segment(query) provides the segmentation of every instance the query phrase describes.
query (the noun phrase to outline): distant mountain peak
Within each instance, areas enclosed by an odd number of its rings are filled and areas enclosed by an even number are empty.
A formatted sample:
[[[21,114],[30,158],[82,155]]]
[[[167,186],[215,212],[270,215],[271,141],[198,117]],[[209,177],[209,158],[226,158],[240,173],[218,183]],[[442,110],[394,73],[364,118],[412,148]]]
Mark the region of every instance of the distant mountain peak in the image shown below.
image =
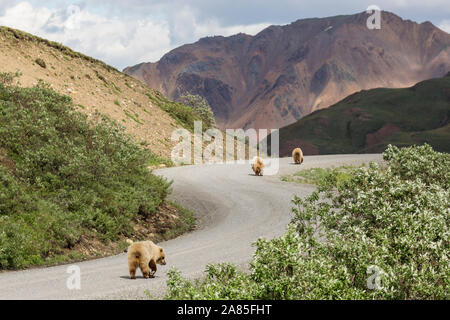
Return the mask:
[[[160,62],[143,64],[136,68],[128,68],[124,71],[138,78],[175,100],[186,91],[204,96],[213,108],[219,126],[223,128],[278,128],[293,122],[316,110],[328,107],[352,93],[377,87],[405,87],[426,79],[445,75],[450,69],[450,35],[428,22],[419,24],[402,18],[391,12],[381,11],[381,30],[369,30],[365,24],[369,15],[364,11],[355,14],[318,18],[300,19],[282,26],[272,25],[252,36],[241,33],[229,37],[217,36],[203,38],[196,42],[176,48],[161,58]]]

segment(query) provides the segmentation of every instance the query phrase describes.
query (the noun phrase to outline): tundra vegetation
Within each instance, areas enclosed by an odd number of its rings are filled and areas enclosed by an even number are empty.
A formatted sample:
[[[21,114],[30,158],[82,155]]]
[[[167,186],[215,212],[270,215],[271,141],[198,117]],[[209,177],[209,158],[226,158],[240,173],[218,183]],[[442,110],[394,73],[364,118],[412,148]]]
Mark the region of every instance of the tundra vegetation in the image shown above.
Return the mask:
[[[304,183],[309,184],[320,185],[328,179],[330,175],[334,176],[336,181],[336,185],[341,185],[346,181],[352,178],[352,172],[359,167],[345,165],[347,166],[342,166],[330,168],[313,168],[301,170],[293,174],[289,175],[283,175],[281,178],[282,181],[288,182],[292,182],[304,184]]]
[[[303,198],[295,197],[293,201],[292,220],[283,236],[269,240],[261,238],[254,243],[256,249],[247,274],[231,264],[207,265],[203,279],[189,280],[184,278],[176,268],[169,271],[167,299],[449,299],[450,280],[449,251],[450,177],[450,154],[434,152],[430,145],[401,148],[389,145],[383,154],[387,166],[381,170],[376,163],[352,171],[350,178],[337,184],[339,171],[331,171],[310,196]]]
[[[32,88],[22,88],[12,84],[16,75],[0,74],[0,269],[12,269],[58,262],[74,259],[70,250],[77,245],[82,237],[90,237],[106,243],[135,235],[134,225],[137,219],[156,216],[170,191],[170,183],[163,178],[155,176],[147,168],[148,164],[158,161],[158,157],[124,133],[124,127],[98,113],[90,121],[85,114],[77,112],[70,97],[59,94],[42,81]],[[186,215],[183,223],[193,225],[192,217]],[[178,225],[179,230],[190,228]]]

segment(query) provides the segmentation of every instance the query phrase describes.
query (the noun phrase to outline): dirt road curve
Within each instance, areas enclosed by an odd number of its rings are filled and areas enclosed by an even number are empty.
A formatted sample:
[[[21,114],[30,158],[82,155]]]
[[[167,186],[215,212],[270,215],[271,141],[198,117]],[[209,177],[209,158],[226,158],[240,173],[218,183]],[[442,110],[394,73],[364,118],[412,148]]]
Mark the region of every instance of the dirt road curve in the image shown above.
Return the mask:
[[[330,156],[307,156],[301,166],[294,166],[289,158],[280,159],[280,170],[277,176],[256,177],[251,174],[250,166],[233,164],[217,165],[187,166],[158,170],[154,172],[174,180],[172,198],[198,214],[200,225],[196,231],[160,244],[166,250],[167,266],[159,266],[155,279],[145,279],[140,277],[136,280],[129,280],[126,254],[78,263],[81,273],[81,290],[68,290],[66,283],[68,278],[67,265],[23,271],[0,273],[0,299],[134,299],[145,298],[145,289],[156,298],[164,293],[167,278],[166,273],[173,265],[179,268],[185,276],[194,277],[201,275],[207,263],[232,262],[244,267],[248,264],[254,250],[250,245],[260,236],[269,238],[281,235],[290,219],[291,201],[293,194],[305,196],[315,189],[312,186],[281,182],[278,175],[294,172],[302,168],[339,166],[345,164],[358,164],[381,160],[381,155],[334,155]]]

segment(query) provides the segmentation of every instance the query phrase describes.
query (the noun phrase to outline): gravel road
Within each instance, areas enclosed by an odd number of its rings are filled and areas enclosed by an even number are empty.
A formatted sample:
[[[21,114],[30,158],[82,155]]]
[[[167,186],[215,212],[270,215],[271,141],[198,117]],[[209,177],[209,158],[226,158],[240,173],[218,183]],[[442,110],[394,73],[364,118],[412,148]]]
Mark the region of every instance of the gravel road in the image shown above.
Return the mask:
[[[165,249],[167,265],[159,267],[154,279],[146,279],[139,277],[135,280],[129,280],[126,254],[77,263],[81,273],[81,289],[68,290],[66,283],[70,275],[67,271],[68,265],[0,273],[0,299],[139,299],[146,298],[146,289],[156,299],[164,294],[167,279],[166,272],[174,265],[188,278],[200,277],[207,263],[231,262],[245,268],[252,257],[254,249],[251,244],[259,237],[271,238],[283,234],[290,219],[292,195],[306,196],[314,190],[313,186],[300,184],[281,182],[280,175],[292,173],[301,169],[367,163],[371,161],[381,161],[381,155],[376,154],[355,155],[306,156],[302,165],[293,165],[290,157],[280,159],[280,169],[278,175],[257,177],[253,175],[248,164],[221,164],[177,167],[157,170],[154,173],[174,180],[171,198],[197,213],[200,226],[193,232],[159,244]]]

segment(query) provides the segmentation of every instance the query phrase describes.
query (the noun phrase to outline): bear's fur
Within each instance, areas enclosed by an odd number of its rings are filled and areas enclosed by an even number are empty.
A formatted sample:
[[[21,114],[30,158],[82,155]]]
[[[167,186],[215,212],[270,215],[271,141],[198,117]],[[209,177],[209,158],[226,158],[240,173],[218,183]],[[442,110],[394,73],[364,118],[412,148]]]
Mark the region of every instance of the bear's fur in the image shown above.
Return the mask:
[[[304,158],[303,157],[303,153],[301,149],[299,148],[295,148],[292,153],[293,160],[295,164],[300,164],[302,163]]]
[[[263,171],[264,165],[263,160],[259,157],[255,157],[252,164],[251,163],[251,167],[254,172],[256,176],[261,176],[263,175]]]
[[[151,241],[142,241],[140,242],[134,242],[129,246],[128,251],[128,261],[130,277],[132,279],[136,279],[136,271],[138,267],[140,268],[142,273],[145,278],[153,277],[157,270],[156,264],[165,265],[166,263],[165,258],[165,254],[163,249],[155,244]]]

